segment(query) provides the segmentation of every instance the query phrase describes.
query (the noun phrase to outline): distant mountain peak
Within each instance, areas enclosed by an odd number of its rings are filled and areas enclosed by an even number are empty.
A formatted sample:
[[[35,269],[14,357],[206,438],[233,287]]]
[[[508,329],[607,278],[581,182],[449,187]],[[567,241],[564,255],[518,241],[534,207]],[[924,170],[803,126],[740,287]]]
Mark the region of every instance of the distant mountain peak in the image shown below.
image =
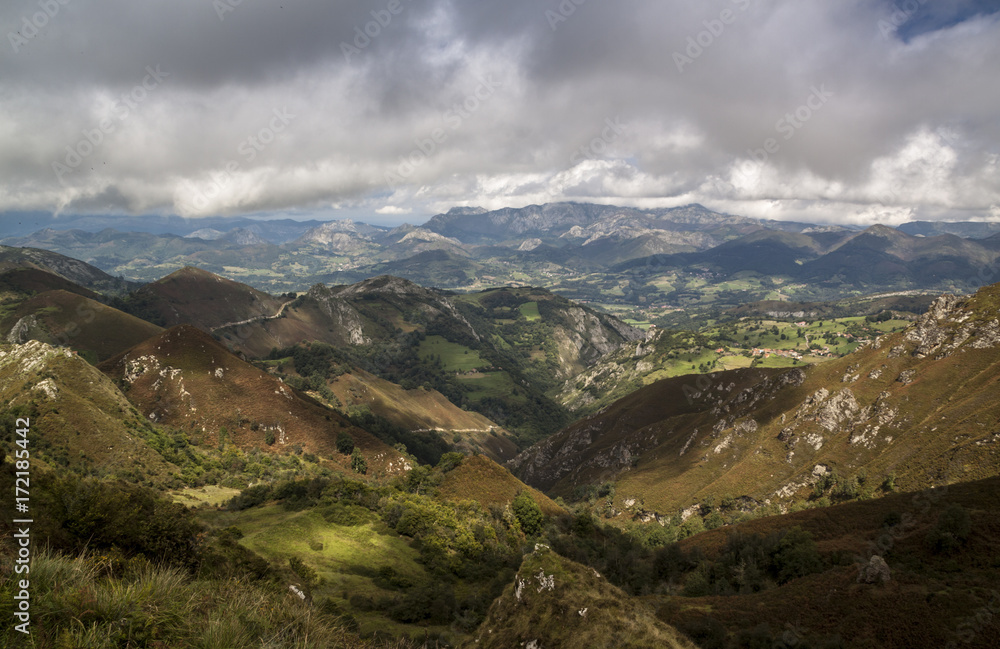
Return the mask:
[[[476,206],[457,206],[452,208],[445,214],[455,216],[476,215],[485,213],[489,211],[484,208]]]
[[[236,228],[219,237],[218,240],[223,242],[232,243],[241,246],[263,245],[269,243],[254,232],[245,228]]]

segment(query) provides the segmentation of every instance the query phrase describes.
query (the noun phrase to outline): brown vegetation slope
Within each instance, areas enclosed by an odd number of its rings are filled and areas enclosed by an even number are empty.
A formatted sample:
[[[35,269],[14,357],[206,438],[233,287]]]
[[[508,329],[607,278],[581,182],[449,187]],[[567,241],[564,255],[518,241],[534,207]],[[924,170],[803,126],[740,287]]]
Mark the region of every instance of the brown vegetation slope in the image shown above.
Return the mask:
[[[349,458],[336,451],[337,433],[348,433],[367,458],[371,474],[389,474],[402,472],[407,462],[400,454],[367,432],[350,424],[342,415],[300,395],[279,380],[239,359],[207,334],[188,324],[173,328],[103,363],[101,369],[120,383],[129,399],[150,419],[186,431],[194,441],[211,444],[229,441],[244,449],[256,448],[278,452],[297,448],[317,454],[343,467],[349,467]]]
[[[524,491],[528,492],[545,515],[557,515],[566,512],[563,508],[542,493],[526,485],[516,478],[506,469],[482,455],[474,455],[464,459],[457,467],[447,472],[437,494],[441,499],[455,501],[472,500],[486,506],[495,504],[505,506],[510,504],[518,494]]]
[[[384,417],[402,428],[412,431],[436,431],[441,433],[450,444],[456,438],[455,446],[457,450],[470,453],[474,451],[482,452],[498,462],[503,462],[516,456],[517,447],[502,428],[481,414],[459,408],[436,390],[422,388],[407,390],[396,384],[355,368],[349,373],[336,377],[329,382],[330,387],[343,406],[347,408],[366,406],[375,414]]]
[[[46,291],[23,301],[10,313],[0,320],[0,332],[4,333],[9,343],[22,343],[32,339],[56,345],[67,346],[94,362],[99,362],[111,357],[161,332],[162,328],[77,293],[60,289]]]
[[[766,623],[776,641],[762,646],[823,646],[821,641],[839,636],[843,643],[828,645],[870,649],[900,649],[956,646],[983,649],[1000,646],[1000,598],[995,587],[1000,576],[1000,477],[918,492],[893,494],[883,498],[757,519],[695,535],[679,543],[687,553],[698,548],[708,559],[718,559],[732,539],[779,534],[797,526],[811,534],[825,563],[821,571],[760,592],[729,596],[685,597],[652,597],[649,601],[659,603],[658,617],[684,631],[709,630],[717,622],[732,636]],[[950,552],[935,551],[926,539],[944,513],[958,506],[970,514],[968,539]],[[861,566],[874,555],[883,556],[890,570],[890,580],[883,584],[857,583]],[[739,590],[739,574],[729,574],[726,578]]]
[[[143,287],[133,294],[133,299],[142,306],[142,310],[169,327],[181,324],[190,324],[206,331],[211,331],[224,325],[256,319],[275,316],[281,307],[282,302],[266,293],[245,285],[197,268],[188,266]]]

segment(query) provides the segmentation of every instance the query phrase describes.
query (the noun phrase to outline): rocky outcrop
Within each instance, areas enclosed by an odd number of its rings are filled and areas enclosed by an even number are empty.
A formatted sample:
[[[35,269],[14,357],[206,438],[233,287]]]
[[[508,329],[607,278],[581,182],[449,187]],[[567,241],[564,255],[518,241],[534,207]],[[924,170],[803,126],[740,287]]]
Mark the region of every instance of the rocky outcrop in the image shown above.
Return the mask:
[[[365,335],[361,315],[350,304],[334,295],[329,288],[324,285],[316,285],[309,290],[306,297],[315,301],[323,313],[344,332],[346,338],[351,344],[361,345],[370,343],[370,339]]]
[[[891,572],[889,566],[881,556],[877,555],[873,555],[867,564],[863,565],[859,573],[857,580],[858,583],[871,584],[877,585],[889,582],[891,578]]]
[[[995,314],[976,312],[976,308],[980,306],[974,297],[970,299],[964,299],[951,295],[943,295],[933,302],[930,308],[904,336],[906,341],[916,346],[911,353],[918,358],[932,357],[939,359],[950,356],[964,346],[973,349],[984,349],[1000,346],[1000,319],[990,316]]]
[[[32,330],[38,328],[38,323],[35,315],[29,315],[21,318],[15,324],[7,335],[6,339],[8,343],[15,344],[22,344],[28,341],[30,338]]]

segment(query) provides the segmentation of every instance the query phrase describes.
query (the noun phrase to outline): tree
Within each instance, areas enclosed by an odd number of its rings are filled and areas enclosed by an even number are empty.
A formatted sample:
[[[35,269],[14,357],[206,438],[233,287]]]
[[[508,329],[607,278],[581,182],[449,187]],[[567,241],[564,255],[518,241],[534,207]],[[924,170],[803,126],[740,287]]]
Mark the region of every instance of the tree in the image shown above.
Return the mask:
[[[354,471],[363,475],[367,473],[367,462],[359,448],[355,447],[354,448],[351,454],[351,467]]]
[[[521,528],[527,536],[534,536],[540,533],[542,529],[544,521],[544,516],[539,507],[532,497],[526,492],[522,491],[515,498],[512,504],[512,508]]]
[[[337,436],[336,445],[338,452],[345,455],[350,455],[355,449],[355,443],[353,437],[345,431],[340,431]]]
[[[810,533],[795,525],[781,538],[773,558],[774,566],[778,574],[779,583],[784,583],[792,579],[820,571],[823,565],[817,546]]]

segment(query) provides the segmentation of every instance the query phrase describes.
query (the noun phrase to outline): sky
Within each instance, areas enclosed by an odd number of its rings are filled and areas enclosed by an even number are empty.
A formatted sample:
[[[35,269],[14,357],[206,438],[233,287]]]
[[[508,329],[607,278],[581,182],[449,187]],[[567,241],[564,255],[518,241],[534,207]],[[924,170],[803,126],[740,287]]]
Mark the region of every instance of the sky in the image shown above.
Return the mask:
[[[652,208],[698,203],[719,211],[755,217],[861,225],[922,220],[1000,220],[1000,0],[709,0],[100,0],[5,0],[0,12],[0,211],[41,210],[61,214],[253,215],[327,219],[347,216],[378,223],[415,223],[456,206],[513,207],[567,200]]]

